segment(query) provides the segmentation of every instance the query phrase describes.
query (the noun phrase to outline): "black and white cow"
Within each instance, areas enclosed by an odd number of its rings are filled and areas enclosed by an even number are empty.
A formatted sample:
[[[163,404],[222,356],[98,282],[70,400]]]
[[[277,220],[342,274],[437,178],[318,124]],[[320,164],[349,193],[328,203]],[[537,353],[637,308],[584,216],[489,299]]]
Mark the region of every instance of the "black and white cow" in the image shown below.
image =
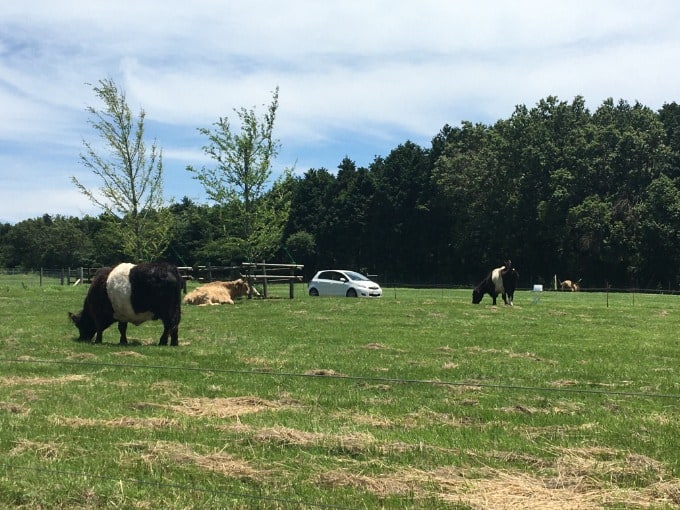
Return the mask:
[[[159,345],[167,345],[169,336],[173,346],[178,346],[178,328],[181,316],[181,295],[183,280],[176,266],[165,263],[143,263],[139,264],[121,263],[112,268],[108,267],[97,270],[84,301],[83,309],[76,314],[69,312],[69,317],[79,330],[80,340],[90,341],[96,333],[95,343],[101,343],[103,331],[117,321],[120,334],[120,344],[127,344],[126,330],[128,322],[138,325],[149,320],[162,320],[164,326]]]
[[[473,291],[472,300],[472,304],[479,304],[485,294],[489,294],[493,300],[493,305],[496,305],[497,297],[501,293],[504,303],[507,305],[513,306],[514,295],[519,277],[519,273],[513,268],[510,260],[508,260],[505,265],[492,270]]]

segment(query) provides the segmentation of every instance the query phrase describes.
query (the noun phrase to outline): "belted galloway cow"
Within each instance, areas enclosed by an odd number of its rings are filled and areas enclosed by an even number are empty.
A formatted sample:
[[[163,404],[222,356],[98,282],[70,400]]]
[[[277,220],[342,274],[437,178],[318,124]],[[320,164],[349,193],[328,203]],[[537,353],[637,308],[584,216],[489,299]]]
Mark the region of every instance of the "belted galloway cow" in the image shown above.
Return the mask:
[[[483,298],[484,294],[488,294],[492,297],[493,305],[496,305],[498,295],[501,294],[505,305],[513,306],[514,295],[519,277],[519,273],[512,267],[512,262],[508,260],[505,265],[494,269],[473,289],[472,304],[479,304]]]
[[[117,321],[120,334],[120,344],[127,344],[127,326],[129,322],[138,325],[149,320],[161,320],[165,326],[158,345],[167,345],[169,337],[172,346],[178,346],[178,328],[181,317],[181,293],[183,286],[183,280],[176,266],[165,263],[121,263],[112,268],[108,266],[97,271],[89,288],[81,311],[76,314],[69,312],[69,317],[78,329],[81,340],[90,341],[95,336],[95,343],[101,343],[103,331]]]

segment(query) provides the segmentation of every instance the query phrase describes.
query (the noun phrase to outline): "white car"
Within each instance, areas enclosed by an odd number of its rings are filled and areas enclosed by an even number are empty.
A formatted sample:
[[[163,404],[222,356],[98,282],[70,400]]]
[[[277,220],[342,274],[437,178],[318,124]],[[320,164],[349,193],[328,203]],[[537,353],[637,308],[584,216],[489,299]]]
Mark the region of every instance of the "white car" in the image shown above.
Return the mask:
[[[382,290],[380,286],[365,276],[355,271],[343,270],[323,270],[317,272],[308,284],[309,296],[335,296],[358,297],[382,297]]]

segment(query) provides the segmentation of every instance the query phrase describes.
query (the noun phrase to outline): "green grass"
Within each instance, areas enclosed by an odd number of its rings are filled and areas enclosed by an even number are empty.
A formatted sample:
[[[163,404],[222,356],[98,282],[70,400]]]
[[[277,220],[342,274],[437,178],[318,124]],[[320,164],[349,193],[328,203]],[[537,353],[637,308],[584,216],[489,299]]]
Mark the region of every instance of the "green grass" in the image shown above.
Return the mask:
[[[0,282],[0,507],[21,508],[492,508],[680,508],[680,341],[680,296],[543,292],[536,304],[532,292],[517,292],[514,307],[470,304],[470,290],[387,289],[379,300],[310,298],[298,284],[294,300],[288,300],[288,286],[273,286],[269,300],[239,300],[234,306],[184,307],[178,348],[156,346],[162,327],[157,321],[128,329],[131,345],[120,348],[115,326],[105,331],[103,346],[77,342],[66,312],[80,310],[86,287],[25,288]]]

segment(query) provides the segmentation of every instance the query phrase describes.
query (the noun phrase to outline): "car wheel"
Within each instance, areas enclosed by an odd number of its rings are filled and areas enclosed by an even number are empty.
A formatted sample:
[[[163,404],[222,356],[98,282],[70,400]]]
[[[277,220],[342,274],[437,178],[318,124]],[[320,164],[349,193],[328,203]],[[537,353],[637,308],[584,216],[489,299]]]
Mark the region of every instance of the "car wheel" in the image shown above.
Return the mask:
[[[347,297],[352,297],[356,298],[357,297],[357,293],[355,289],[349,288],[346,294]]]
[[[309,295],[315,297],[319,296],[319,293],[317,289],[315,288],[313,288],[309,290]]]

